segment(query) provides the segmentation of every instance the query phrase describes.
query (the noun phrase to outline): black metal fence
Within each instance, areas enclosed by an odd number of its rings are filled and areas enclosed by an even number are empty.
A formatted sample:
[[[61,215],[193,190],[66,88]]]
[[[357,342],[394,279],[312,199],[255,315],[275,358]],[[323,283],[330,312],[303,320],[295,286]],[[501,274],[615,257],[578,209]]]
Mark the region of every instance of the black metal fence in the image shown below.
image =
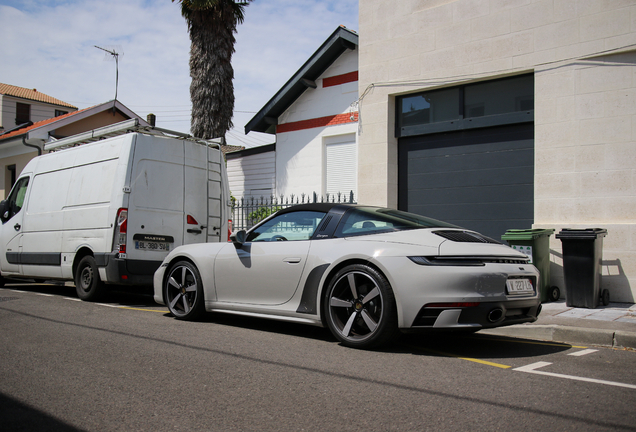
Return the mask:
[[[232,211],[233,231],[244,229],[247,230],[266,217],[281,209],[300,204],[313,203],[341,203],[356,204],[356,202],[353,191],[352,192],[320,196],[316,193],[311,194],[291,195],[287,197],[282,196],[278,197],[274,196],[256,198],[256,197],[241,198],[233,200]]]

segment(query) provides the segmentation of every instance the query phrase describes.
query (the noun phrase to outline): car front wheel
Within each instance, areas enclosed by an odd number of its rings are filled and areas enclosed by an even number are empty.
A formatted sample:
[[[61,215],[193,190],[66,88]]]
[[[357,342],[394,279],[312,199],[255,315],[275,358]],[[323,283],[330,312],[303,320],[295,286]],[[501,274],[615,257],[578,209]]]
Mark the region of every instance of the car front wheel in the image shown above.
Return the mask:
[[[164,283],[164,295],[169,309],[175,318],[183,320],[195,320],[201,317],[204,312],[204,298],[201,277],[196,267],[191,263],[187,261],[180,261],[171,267]]]
[[[397,333],[397,315],[394,294],[386,278],[379,272],[373,268],[362,264],[354,264],[346,267],[339,271],[332,280],[326,292],[325,304],[325,314],[328,327],[334,335],[342,344],[350,347],[366,349],[376,347],[385,343]]]

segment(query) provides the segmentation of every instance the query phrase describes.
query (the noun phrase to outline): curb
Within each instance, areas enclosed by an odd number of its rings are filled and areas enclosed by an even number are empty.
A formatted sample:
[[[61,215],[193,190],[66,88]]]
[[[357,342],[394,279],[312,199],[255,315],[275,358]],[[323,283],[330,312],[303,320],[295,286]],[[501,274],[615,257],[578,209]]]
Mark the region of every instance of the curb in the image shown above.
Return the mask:
[[[514,326],[491,329],[487,329],[479,331],[480,334],[485,334],[548,341],[568,343],[577,343],[589,345],[607,346],[614,348],[627,348],[636,349],[636,333],[632,332],[574,327],[555,325],[524,325]]]

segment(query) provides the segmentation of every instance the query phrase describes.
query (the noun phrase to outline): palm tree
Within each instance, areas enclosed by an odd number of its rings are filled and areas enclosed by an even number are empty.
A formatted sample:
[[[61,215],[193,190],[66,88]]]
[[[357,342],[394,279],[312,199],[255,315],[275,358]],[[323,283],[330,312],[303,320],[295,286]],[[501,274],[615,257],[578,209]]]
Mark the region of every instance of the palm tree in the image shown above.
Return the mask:
[[[191,41],[190,60],[190,75],[192,79],[190,91],[192,105],[191,132],[193,136],[205,139],[225,137],[226,132],[233,127],[232,118],[234,107],[233,71],[231,60],[234,50],[236,28],[244,19],[244,9],[252,0],[239,1],[225,0],[171,0],[181,2],[181,11],[187,22]]]

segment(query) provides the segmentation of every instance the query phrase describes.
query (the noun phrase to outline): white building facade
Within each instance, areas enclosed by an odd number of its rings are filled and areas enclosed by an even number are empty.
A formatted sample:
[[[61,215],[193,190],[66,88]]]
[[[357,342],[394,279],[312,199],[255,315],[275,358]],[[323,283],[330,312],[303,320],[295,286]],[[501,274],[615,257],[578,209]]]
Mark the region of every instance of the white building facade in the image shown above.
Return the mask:
[[[253,190],[265,190],[267,181],[259,175],[268,171],[270,162],[273,157],[275,173],[271,195],[278,197],[304,196],[329,196],[342,201],[351,196],[357,197],[357,125],[358,113],[352,105],[358,97],[358,67],[357,34],[340,26],[245,127],[246,132],[255,131],[276,134],[276,143],[271,155],[245,153],[243,159],[245,186],[236,186],[236,191],[242,189],[254,196]],[[239,164],[237,160],[228,159],[228,169]],[[259,173],[254,172],[250,180],[250,169],[258,169]],[[257,160],[262,164],[257,168],[252,165]],[[256,185],[256,180],[261,181],[257,188],[247,186]]]
[[[397,2],[366,0],[359,4],[359,87],[358,186],[359,202],[421,212],[486,232],[495,238],[509,228],[607,228],[603,254],[603,287],[609,289],[612,301],[634,302],[636,292],[636,5],[633,0],[617,1],[588,0],[568,1],[523,0],[403,0]],[[551,237],[552,283],[563,287],[561,242]]]

